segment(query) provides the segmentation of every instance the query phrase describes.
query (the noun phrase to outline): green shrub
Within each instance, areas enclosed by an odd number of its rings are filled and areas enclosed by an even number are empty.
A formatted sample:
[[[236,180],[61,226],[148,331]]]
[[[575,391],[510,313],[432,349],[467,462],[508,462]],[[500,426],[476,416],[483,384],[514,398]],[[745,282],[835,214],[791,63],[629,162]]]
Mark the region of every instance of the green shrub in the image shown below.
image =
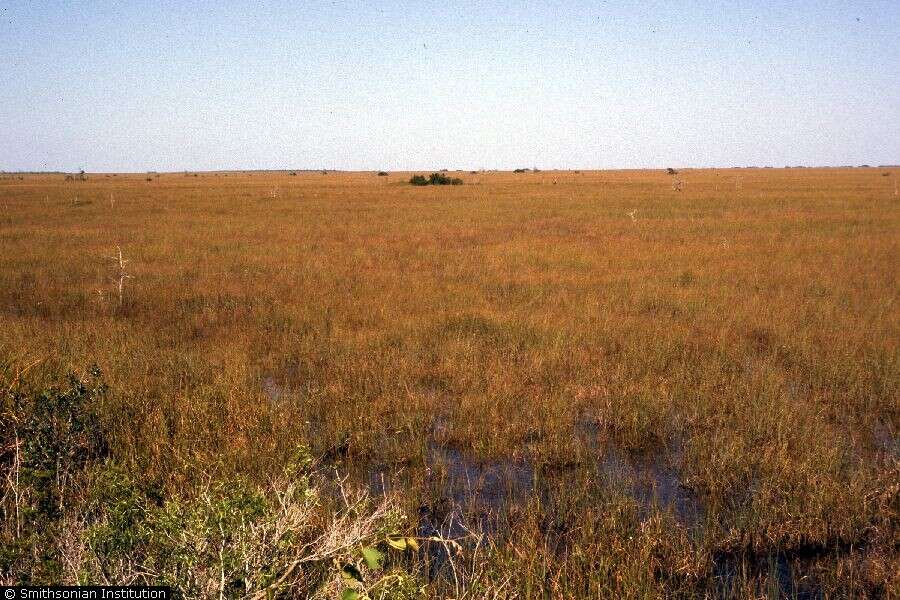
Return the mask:
[[[14,484],[13,492],[0,495],[0,581],[16,584],[89,584],[93,583],[169,585],[183,598],[302,597],[310,598],[357,597],[413,598],[422,586],[403,557],[418,548],[414,539],[403,536],[404,517],[390,500],[372,501],[365,494],[342,489],[340,499],[320,491],[332,484],[317,472],[308,447],[298,446],[268,485],[258,485],[239,478],[216,480],[166,497],[161,489],[110,458],[106,434],[97,417],[98,401],[106,392],[99,369],[91,368],[89,378],[70,377],[68,385],[36,391],[27,390],[13,377],[10,385],[0,365],[0,476]]]
[[[91,551],[78,566],[87,579],[172,586],[184,598],[222,597],[236,598],[258,595],[300,597],[333,597],[332,591],[343,588],[347,597],[379,597],[410,597],[419,586],[416,578],[387,558],[417,549],[417,542],[398,533],[405,522],[400,512],[385,501],[377,505],[364,496],[348,492],[337,506],[320,492],[321,479],[313,470],[308,449],[300,446],[280,477],[267,486],[257,486],[241,479],[215,482],[193,495],[155,502],[136,480],[116,465],[107,465],[96,475],[90,507],[79,521],[88,525],[81,533]]]
[[[10,493],[0,493],[0,579],[24,583],[57,581],[60,577],[63,562],[57,545],[51,542],[59,533],[61,520],[68,509],[79,503],[82,474],[108,455],[107,435],[100,423],[96,411],[98,401],[106,392],[99,369],[93,367],[86,378],[70,376],[67,385],[40,390],[29,390],[14,377],[9,385],[0,380],[0,477],[10,484]]]
[[[434,172],[427,178],[422,175],[415,175],[409,180],[410,184],[419,186],[432,185],[463,185],[463,180],[459,178],[450,178],[442,173]]]
[[[66,387],[54,387],[38,392],[9,390],[0,419],[4,448],[21,448],[17,457],[7,456],[6,460],[18,460],[15,464],[5,464],[5,468],[18,468],[19,482],[27,488],[24,496],[29,499],[28,511],[32,519],[55,518],[62,502],[62,498],[77,472],[93,462],[103,459],[108,453],[107,437],[94,410],[98,399],[106,393],[99,368],[92,367],[86,380],[71,374]]]
[[[154,504],[148,491],[140,486],[125,470],[113,462],[103,468],[99,469],[90,483],[89,499],[86,509],[86,521],[95,523],[86,530],[86,543],[98,557],[104,557],[105,561],[127,557],[149,540],[148,518]]]

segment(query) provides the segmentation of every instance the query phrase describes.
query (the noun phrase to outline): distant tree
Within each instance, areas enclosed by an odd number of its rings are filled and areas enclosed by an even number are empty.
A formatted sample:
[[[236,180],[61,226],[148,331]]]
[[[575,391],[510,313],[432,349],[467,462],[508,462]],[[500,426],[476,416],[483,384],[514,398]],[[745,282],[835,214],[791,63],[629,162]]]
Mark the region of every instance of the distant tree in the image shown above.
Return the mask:
[[[422,175],[415,175],[409,180],[410,184],[419,186],[432,185],[461,185],[464,183],[462,179],[458,178],[451,178],[439,172],[435,172],[430,174],[428,178]]]
[[[388,176],[388,173],[384,171],[380,171],[376,174],[379,176]]]
[[[672,175],[677,175],[678,173],[678,171],[672,168],[667,168],[667,174]]]

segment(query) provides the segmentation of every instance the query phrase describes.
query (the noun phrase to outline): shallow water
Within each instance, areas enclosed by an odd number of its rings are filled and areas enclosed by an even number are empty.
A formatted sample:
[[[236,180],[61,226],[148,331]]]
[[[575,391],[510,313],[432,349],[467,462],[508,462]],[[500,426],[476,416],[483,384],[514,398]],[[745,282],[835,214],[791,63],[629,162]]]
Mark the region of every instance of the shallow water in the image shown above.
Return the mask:
[[[872,437],[876,446],[876,450],[886,457],[896,460],[900,460],[900,436],[893,432],[889,425],[882,421],[877,421],[873,427],[872,432]]]
[[[278,404],[287,394],[287,389],[281,385],[272,377],[269,376],[264,378],[262,385],[263,392],[272,404]]]
[[[556,493],[561,483],[558,472],[541,472],[527,459],[514,460],[510,459],[477,460],[458,448],[442,443],[452,425],[439,415],[432,420],[427,439],[423,466],[412,467],[423,471],[422,477],[416,477],[434,497],[433,506],[422,506],[419,522],[426,528],[450,537],[465,536],[470,528],[491,536],[497,532],[499,515],[511,507],[523,505],[535,497],[546,500]],[[584,446],[595,465],[578,466],[596,474],[598,486],[624,491],[638,504],[640,517],[646,519],[657,510],[669,512],[684,526],[695,527],[701,523],[705,511],[700,499],[684,485],[675,466],[680,459],[680,452],[670,449],[660,452],[637,454],[624,451],[603,435],[595,421],[582,416],[574,425],[573,434]],[[410,467],[395,468],[359,465],[351,470],[364,475],[353,477],[366,485],[374,495],[407,490],[414,479]],[[262,382],[263,392],[272,404],[279,404],[290,396],[290,390],[268,375]]]
[[[609,444],[604,447],[598,467],[601,479],[611,485],[624,487],[639,506],[642,518],[647,518],[655,509],[671,512],[682,525],[694,527],[699,524],[704,516],[703,506],[697,496],[684,485],[677,471],[668,465],[664,457],[659,454],[636,456],[630,455],[621,451],[613,445]]]
[[[502,460],[480,461],[471,458],[456,448],[441,446],[430,440],[426,451],[425,466],[417,467],[423,471],[422,483],[433,496],[431,504],[420,507],[420,520],[425,526],[452,538],[468,535],[468,528],[487,534],[496,532],[498,515],[511,506],[525,504],[535,492],[535,473],[531,465],[523,461]],[[410,485],[411,475],[408,471],[393,472],[389,469],[377,468],[369,471],[366,478],[370,491],[377,495],[403,489]]]
[[[507,525],[502,518],[508,510],[538,499],[552,512],[552,497],[567,493],[566,476],[578,477],[581,470],[597,488],[624,492],[637,504],[639,517],[646,520],[657,511],[667,512],[680,524],[691,529],[703,526],[706,511],[701,499],[683,483],[678,468],[682,453],[676,445],[655,452],[633,453],[617,447],[591,419],[581,419],[573,426],[573,434],[587,450],[588,461],[568,470],[537,466],[527,459],[477,460],[463,450],[445,443],[451,424],[440,416],[433,420],[427,437],[423,464],[394,467],[359,465],[351,469],[351,478],[367,486],[374,496],[417,489],[426,501],[418,510],[415,533],[424,540],[420,553],[432,578],[446,574],[454,548],[453,544],[435,540],[451,540],[470,550],[485,539],[503,534]],[[806,571],[804,557],[780,554],[763,557],[740,557],[724,554],[713,557],[714,586],[727,598],[749,576],[768,588],[760,591],[770,596],[811,599],[822,597],[812,582],[799,576]],[[882,453],[897,457],[900,445],[887,427],[880,424],[873,429],[873,438]],[[271,376],[262,382],[263,391],[273,405],[282,402],[292,394]]]
[[[718,596],[727,598],[743,596],[745,590],[741,587],[745,582],[755,580],[761,584],[757,592],[767,598],[789,598],[797,600],[817,600],[825,597],[817,583],[801,574],[809,571],[811,559],[800,552],[793,554],[778,553],[762,557],[742,557],[724,554],[713,557],[713,575]]]
[[[638,504],[642,518],[646,518],[655,510],[670,511],[682,525],[693,527],[699,525],[704,518],[705,510],[699,497],[683,482],[676,466],[681,461],[682,453],[677,445],[659,451],[639,453],[627,452],[606,437],[594,421],[583,416],[575,425],[576,436],[597,455],[597,471],[603,484],[623,490]]]
[[[499,516],[512,507],[522,506],[535,498],[545,502],[566,489],[566,473],[551,467],[539,467],[526,459],[515,460],[509,459],[477,460],[458,448],[438,443],[436,439],[444,439],[448,424],[442,419],[435,419],[427,445],[425,456],[423,483],[433,495],[433,506],[424,507],[431,521],[444,522],[451,518],[457,523],[491,535],[497,532]],[[598,431],[579,423],[574,433],[590,448],[590,462],[576,467],[599,488],[623,491],[636,502],[641,519],[649,518],[655,511],[669,512],[681,525],[695,528],[702,522],[705,512],[701,501],[682,481],[673,463],[680,459],[680,453],[670,451],[637,455],[623,451],[608,440],[601,440]],[[408,486],[411,478],[409,471],[393,472],[383,467],[367,471],[366,480],[371,491],[378,495]]]

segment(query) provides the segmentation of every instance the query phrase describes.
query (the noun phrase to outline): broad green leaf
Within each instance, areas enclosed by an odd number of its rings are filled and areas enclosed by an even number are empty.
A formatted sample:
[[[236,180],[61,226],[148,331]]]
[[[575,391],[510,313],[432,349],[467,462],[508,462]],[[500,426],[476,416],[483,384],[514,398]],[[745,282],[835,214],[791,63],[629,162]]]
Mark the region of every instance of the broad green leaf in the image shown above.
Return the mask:
[[[380,569],[384,558],[384,554],[372,547],[365,547],[360,551],[369,569],[375,570]]]
[[[397,550],[405,550],[407,547],[407,539],[399,536],[388,536],[386,540],[389,545],[393,548]]]
[[[360,596],[358,592],[351,588],[345,588],[341,596],[341,600],[359,600]]]

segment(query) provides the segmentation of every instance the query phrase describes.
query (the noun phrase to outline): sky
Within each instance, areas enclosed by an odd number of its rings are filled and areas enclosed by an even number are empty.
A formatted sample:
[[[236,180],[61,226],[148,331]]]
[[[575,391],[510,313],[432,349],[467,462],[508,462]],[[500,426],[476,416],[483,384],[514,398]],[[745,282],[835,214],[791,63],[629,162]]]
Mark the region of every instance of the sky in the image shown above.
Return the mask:
[[[376,170],[556,168],[624,168],[900,164],[900,2],[503,2],[364,2],[14,1],[0,2],[0,170],[170,171],[232,169],[331,169]]]

